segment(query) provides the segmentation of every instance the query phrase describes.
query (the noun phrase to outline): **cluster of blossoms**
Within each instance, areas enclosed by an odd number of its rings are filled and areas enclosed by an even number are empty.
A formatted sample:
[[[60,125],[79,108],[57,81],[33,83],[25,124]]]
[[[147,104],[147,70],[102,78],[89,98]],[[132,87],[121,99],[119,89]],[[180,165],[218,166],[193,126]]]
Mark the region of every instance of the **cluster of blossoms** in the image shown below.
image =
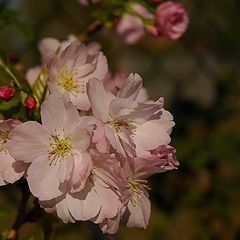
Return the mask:
[[[146,228],[148,224],[151,210],[148,192],[150,188],[147,180],[151,175],[177,168],[178,162],[175,157],[175,149],[169,145],[171,131],[174,124],[172,115],[163,108],[164,103],[162,97],[155,101],[149,100],[145,90],[142,86],[142,78],[137,74],[130,74],[127,78],[119,77],[111,80],[106,57],[99,49],[98,45],[90,44],[86,46],[71,36],[67,41],[61,43],[57,40],[49,38],[42,41],[39,46],[42,56],[43,64],[29,71],[26,75],[31,85],[41,70],[48,69],[48,95],[46,99],[41,105],[41,122],[31,121],[22,122],[11,119],[0,121],[0,185],[13,183],[22,177],[26,178],[31,192],[39,201],[40,206],[50,213],[55,212],[64,223],[89,220],[99,225],[104,233],[113,234],[118,230],[119,224],[124,224],[130,227]]]
[[[165,38],[169,40],[177,40],[181,38],[188,28],[189,22],[188,12],[185,6],[181,3],[169,1],[153,0],[153,3],[158,4],[156,7],[149,9],[144,5],[137,2],[132,2],[127,4],[126,11],[119,19],[116,25],[116,31],[123,39],[127,44],[133,44],[135,43],[144,36],[146,32],[154,36],[160,36]],[[89,1],[83,0],[78,0],[81,5],[87,5]],[[91,1],[92,5],[100,2],[99,0]]]

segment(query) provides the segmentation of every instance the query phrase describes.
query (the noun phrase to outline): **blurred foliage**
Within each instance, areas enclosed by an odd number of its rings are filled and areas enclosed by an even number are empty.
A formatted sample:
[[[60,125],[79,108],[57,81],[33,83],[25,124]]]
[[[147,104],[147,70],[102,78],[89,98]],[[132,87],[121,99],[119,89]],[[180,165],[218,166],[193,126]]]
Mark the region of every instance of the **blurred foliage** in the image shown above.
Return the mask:
[[[234,0],[183,0],[190,12],[191,20],[190,30],[180,42],[171,42],[147,36],[137,44],[133,46],[125,46],[113,31],[105,30],[93,35],[92,39],[101,43],[108,58],[110,67],[113,71],[138,72],[143,76],[145,86],[149,90],[151,97],[156,98],[160,95],[165,97],[166,108],[173,113],[176,125],[172,134],[172,144],[177,150],[177,156],[181,164],[179,170],[156,175],[151,179],[152,189],[151,193],[152,207],[152,213],[149,228],[145,230],[121,228],[118,239],[126,240],[131,239],[145,240],[149,239],[174,240],[182,239],[187,240],[240,240],[240,190],[239,186],[240,178],[240,75],[239,59],[240,55],[240,38],[239,17],[240,1]],[[91,20],[89,9],[79,6],[75,0],[65,1],[61,0],[41,1],[19,0],[0,1],[1,14],[0,19],[11,23],[0,29],[0,54],[5,57],[14,53],[26,69],[35,65],[41,61],[37,49],[37,42],[44,37],[49,36],[65,39],[68,34],[80,34]],[[105,239],[100,237],[98,228],[90,223],[63,224],[56,218],[54,223],[51,227],[56,239]],[[7,186],[0,189],[0,209],[11,209],[11,214],[7,216],[0,223],[0,232],[9,228],[14,220],[19,199],[16,195],[17,190],[15,186]],[[33,237],[37,240],[44,234],[37,224],[28,223],[21,230],[21,239],[29,239]],[[29,31],[27,25],[22,25],[23,21],[31,24],[33,31]],[[49,223],[41,223],[45,230]],[[16,31],[15,26],[21,31]]]

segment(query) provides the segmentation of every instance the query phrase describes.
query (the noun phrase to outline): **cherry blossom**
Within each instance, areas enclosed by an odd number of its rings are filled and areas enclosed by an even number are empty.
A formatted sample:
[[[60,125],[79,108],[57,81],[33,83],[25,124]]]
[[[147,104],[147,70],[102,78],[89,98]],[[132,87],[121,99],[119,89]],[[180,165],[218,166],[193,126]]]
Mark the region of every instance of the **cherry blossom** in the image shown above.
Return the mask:
[[[158,35],[161,35],[171,40],[176,40],[180,38],[186,31],[188,27],[189,23],[189,21],[188,12],[186,8],[183,4],[170,1],[168,1],[159,5],[156,11],[156,28],[158,32]]]
[[[25,170],[26,170],[27,165],[16,161],[15,160],[10,154],[8,150],[7,144],[9,140],[9,133],[18,125],[22,123],[18,120],[14,119],[9,119],[4,121],[0,119],[0,186],[5,185],[9,183],[13,183],[20,179],[23,175]]]
[[[97,128],[95,132],[93,140],[96,144],[99,151],[108,151],[110,145],[120,154],[125,158],[128,157],[136,157],[136,154],[141,154],[145,151],[149,151],[156,148],[160,145],[169,144],[170,140],[169,134],[174,124],[172,116],[169,112],[163,109],[163,103],[162,99],[156,102],[144,103],[139,103],[135,101],[142,86],[142,80],[140,76],[131,74],[117,94],[117,96],[115,96],[105,90],[101,81],[92,78],[89,83],[88,93],[92,108],[92,112],[97,119]]]
[[[149,198],[149,193],[148,193],[151,189],[147,179],[153,174],[163,172],[177,168],[179,164],[175,156],[175,150],[173,147],[166,145],[161,145],[156,149],[149,153],[148,157],[142,158],[136,158],[132,161],[132,165],[130,166],[126,163],[123,167],[128,187],[128,190],[123,193],[123,199],[121,207],[120,207],[117,215],[113,218],[105,218],[100,224],[101,229],[105,233],[111,234],[115,234],[118,230],[119,224],[123,224],[129,227],[135,227],[142,228],[146,229],[148,225],[151,211],[151,204]]]
[[[74,193],[70,191],[66,191],[64,197],[54,199],[50,201],[41,201],[40,204],[46,211],[51,212],[56,211],[59,217],[66,223],[68,222],[83,221],[89,220],[95,223],[101,223],[105,219],[110,219],[118,215],[119,208],[122,200],[120,192],[127,189],[126,182],[121,172],[119,162],[116,160],[114,155],[106,154],[102,154],[92,151],[91,154],[93,161],[93,167],[83,189]]]
[[[92,57],[92,55],[89,56],[87,47],[77,41],[73,41],[59,56],[55,56],[51,61],[49,68],[49,81],[48,85],[51,93],[58,92],[67,93],[73,103],[78,109],[85,110],[90,110],[90,104],[86,90],[86,84],[90,78],[97,78],[102,81],[107,74],[108,68],[106,57],[100,51],[96,56]]]
[[[69,187],[73,192],[84,187],[85,182],[89,175],[92,169],[92,160],[87,150],[89,146],[91,138],[91,130],[89,124],[90,120],[85,117],[80,117],[78,112],[66,95],[54,94],[49,96],[47,100],[42,104],[41,113],[42,125],[34,121],[28,121],[14,128],[9,135],[8,148],[11,154],[16,160],[31,163],[27,172],[27,180],[32,194],[42,200],[48,200],[62,196],[62,188],[66,187],[68,181]]]

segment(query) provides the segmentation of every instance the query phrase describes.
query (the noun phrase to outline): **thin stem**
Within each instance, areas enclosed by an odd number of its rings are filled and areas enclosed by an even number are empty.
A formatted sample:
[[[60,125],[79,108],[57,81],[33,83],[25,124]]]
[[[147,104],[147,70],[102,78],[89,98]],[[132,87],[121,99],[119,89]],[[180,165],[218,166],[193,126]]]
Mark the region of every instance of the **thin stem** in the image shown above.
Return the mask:
[[[17,216],[15,221],[13,225],[11,230],[10,230],[6,240],[12,240],[17,239],[18,235],[18,231],[23,224],[25,223],[26,211],[27,206],[30,195],[30,192],[27,185],[26,181],[20,181],[19,184],[22,194],[19,207]]]
[[[9,68],[3,61],[0,57],[0,66],[4,69],[7,74],[8,72],[8,74],[13,80],[19,89],[21,89],[21,85],[20,83],[13,73]]]
[[[87,41],[91,35],[92,35],[101,29],[103,26],[101,22],[97,20],[94,21],[87,26],[87,27],[79,36],[80,41]]]

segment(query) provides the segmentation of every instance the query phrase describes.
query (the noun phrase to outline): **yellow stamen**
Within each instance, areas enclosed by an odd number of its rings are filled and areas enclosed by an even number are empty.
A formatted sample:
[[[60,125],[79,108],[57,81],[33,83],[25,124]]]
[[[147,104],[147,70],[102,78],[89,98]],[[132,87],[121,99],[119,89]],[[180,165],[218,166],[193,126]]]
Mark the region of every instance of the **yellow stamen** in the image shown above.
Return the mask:
[[[78,73],[78,69],[76,68],[74,68],[71,72],[67,66],[63,69],[63,71],[59,74],[58,78],[58,82],[57,84],[60,89],[68,92],[72,92],[76,93],[81,92],[85,92],[85,81],[79,78],[79,79],[75,77]]]
[[[9,133],[8,131],[1,131],[0,134],[0,140],[2,144],[7,142]]]
[[[128,183],[130,187],[131,192],[132,192],[130,201],[131,200],[134,206],[138,205],[141,201],[142,197],[145,193],[147,190],[151,190],[151,188],[147,185],[148,181],[146,180],[137,179],[133,179],[129,178],[128,181]]]
[[[131,123],[129,120],[125,119],[114,119],[111,121],[106,122],[111,125],[117,132],[121,130],[121,127],[124,127],[128,129],[130,127],[130,123]]]
[[[49,156],[48,158],[50,162],[50,164],[51,166],[54,161],[56,166],[57,160],[62,161],[66,156],[71,155],[71,151],[72,147],[71,142],[71,138],[67,137],[63,139],[59,138],[59,136],[53,136],[54,143],[50,143]]]

